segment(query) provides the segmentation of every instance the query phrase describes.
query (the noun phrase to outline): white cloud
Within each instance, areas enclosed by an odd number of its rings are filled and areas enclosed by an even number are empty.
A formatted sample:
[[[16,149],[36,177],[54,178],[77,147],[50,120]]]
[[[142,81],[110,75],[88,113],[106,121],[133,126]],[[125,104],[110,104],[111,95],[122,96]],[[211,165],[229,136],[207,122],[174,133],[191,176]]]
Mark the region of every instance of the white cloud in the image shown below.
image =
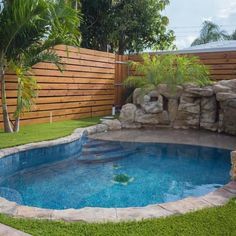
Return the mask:
[[[202,20],[202,22],[207,21],[212,21],[213,19],[213,17],[203,17]]]
[[[179,39],[177,36],[176,42],[175,42],[178,49],[181,49],[190,47],[192,43],[198,36],[196,35],[188,35],[190,36],[186,36],[185,38]]]
[[[229,18],[231,15],[236,13],[236,2],[230,2],[229,4],[225,4],[224,8],[220,9],[218,16],[220,18]]]

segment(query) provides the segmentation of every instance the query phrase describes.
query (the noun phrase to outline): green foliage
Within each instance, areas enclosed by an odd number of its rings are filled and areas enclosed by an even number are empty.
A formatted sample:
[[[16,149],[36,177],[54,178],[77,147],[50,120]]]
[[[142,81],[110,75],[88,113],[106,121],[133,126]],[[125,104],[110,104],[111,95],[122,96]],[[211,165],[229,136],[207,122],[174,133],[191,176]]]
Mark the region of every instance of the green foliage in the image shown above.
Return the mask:
[[[204,20],[202,29],[201,29],[199,38],[195,39],[191,46],[203,44],[211,42],[223,40],[228,40],[232,38],[226,33],[228,32],[225,31],[220,29],[220,27],[216,24],[210,21],[205,21]]]
[[[78,39],[79,33],[77,27],[79,23],[79,18],[77,12],[70,7],[66,0],[39,0],[35,1],[27,0],[14,0],[12,1],[5,1],[1,4],[0,19],[1,24],[0,33],[0,55],[5,57],[5,59],[9,60],[17,58],[22,52],[32,47],[37,48],[39,53],[50,48],[56,44],[66,43],[67,44],[78,45]]]
[[[2,1],[0,5],[0,64],[0,81],[2,84],[2,102],[4,122],[4,127],[7,132],[12,132],[12,130],[7,109],[7,101],[4,87],[5,83],[4,74],[6,69],[10,67],[15,71],[18,77],[18,89],[17,108],[15,114],[16,119],[14,129],[18,131],[19,121],[19,115],[25,110],[29,110],[33,103],[33,99],[38,95],[36,91],[37,87],[36,82],[30,74],[30,70],[33,65],[42,61],[51,62],[57,65],[60,70],[62,69],[59,57],[52,51],[52,47],[58,44],[79,45],[80,33],[79,35],[78,27],[80,20],[79,14],[76,10],[72,8],[72,2],[67,0],[38,0],[34,1],[30,0],[13,0],[11,1]]]
[[[148,90],[154,89],[160,84],[166,84],[173,89],[177,86],[188,82],[192,82],[202,86],[210,84],[211,82],[209,78],[209,71],[207,66],[203,65],[197,57],[193,57],[173,55],[165,55],[153,56],[146,54],[142,55],[143,62],[132,62],[130,66],[135,69],[137,76],[130,76],[125,80],[124,85],[128,87],[139,87]]]
[[[99,123],[100,119],[100,117],[95,117],[91,118],[86,118],[78,120],[71,120],[60,122],[47,123],[41,124],[36,124],[24,126],[22,126],[21,130],[17,133],[11,134],[13,133],[3,133],[1,129],[0,131],[0,149],[3,148],[21,145],[24,144],[35,142],[50,140],[66,136],[71,134],[76,128],[80,128],[90,126]]]
[[[236,40],[236,30],[234,30],[234,31],[230,37],[231,40]]]
[[[235,222],[236,216],[236,200],[231,200],[228,204],[222,207],[217,207],[203,210],[178,216],[166,217],[167,218],[154,219],[132,222],[133,221],[117,223],[93,223],[73,222],[69,223],[60,221],[60,222],[46,220],[26,219],[12,218],[4,215],[0,215],[0,222],[36,236],[89,236],[87,235],[96,236],[171,236],[191,236],[189,235],[198,236],[204,236],[209,235],[213,236],[228,235],[236,235],[236,226]]]
[[[82,11],[84,18],[81,25],[82,41],[82,46],[88,48],[96,49],[106,51],[108,43],[110,45],[112,51],[116,51],[122,54],[125,52],[137,52],[142,51],[146,48],[165,49],[173,47],[174,36],[173,31],[168,31],[167,28],[169,21],[167,17],[162,15],[161,13],[169,2],[169,0],[118,0],[114,1],[110,0],[96,0],[92,1],[82,0]]]

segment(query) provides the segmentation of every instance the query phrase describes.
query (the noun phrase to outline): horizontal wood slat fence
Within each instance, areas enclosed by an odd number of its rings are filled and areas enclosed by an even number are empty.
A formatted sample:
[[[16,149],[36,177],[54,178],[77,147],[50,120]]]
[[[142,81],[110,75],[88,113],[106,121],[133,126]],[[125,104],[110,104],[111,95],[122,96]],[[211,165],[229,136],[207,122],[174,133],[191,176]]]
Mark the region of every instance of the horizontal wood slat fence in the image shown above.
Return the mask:
[[[87,117],[100,116],[111,114],[111,108],[113,104],[120,106],[124,104],[126,95],[126,90],[123,86],[124,79],[129,75],[133,75],[134,71],[127,67],[127,61],[141,61],[140,55],[120,55],[92,50],[61,45],[55,47],[57,54],[61,57],[64,64],[64,72],[62,73],[57,69],[55,65],[48,63],[40,63],[34,66],[33,71],[34,76],[37,80],[38,84],[40,88],[39,92],[39,96],[36,100],[36,104],[31,112],[23,114],[21,118],[23,124],[42,123],[50,121],[50,117],[52,114],[52,120],[57,121]],[[226,52],[209,52],[197,53],[179,54],[181,55],[198,56],[203,63],[210,66],[211,70],[211,77],[213,80],[236,79],[236,51],[228,51]],[[7,98],[10,113],[12,118],[16,106],[17,84],[17,79],[14,74],[8,73],[6,77]],[[0,108],[0,127],[2,127],[2,111]]]
[[[50,122],[50,117],[52,114],[52,120],[57,121],[87,117],[100,116],[111,114],[111,109],[114,102],[114,89],[115,67],[115,54],[109,53],[60,45],[55,47],[55,50],[62,59],[64,66],[64,70],[62,74],[55,65],[48,63],[40,63],[34,66],[33,71],[34,76],[37,80],[40,89],[38,98],[36,100],[36,104],[31,112],[22,115],[21,120],[22,124],[26,124]],[[17,85],[17,79],[15,75],[9,72],[6,77],[7,100],[8,102],[9,111],[12,117],[16,107]],[[0,111],[0,125],[2,128],[2,108]]]
[[[203,64],[207,65],[210,67],[211,77],[212,80],[220,80],[235,79],[236,77],[236,51],[215,52],[209,52],[189,53],[184,53],[178,54],[178,50],[175,54],[180,55],[195,56],[199,57],[199,58]],[[141,59],[139,55],[130,55],[128,59],[130,61],[141,61]],[[156,55],[154,54],[150,53],[152,54],[150,55]],[[131,73],[132,75],[132,70]]]

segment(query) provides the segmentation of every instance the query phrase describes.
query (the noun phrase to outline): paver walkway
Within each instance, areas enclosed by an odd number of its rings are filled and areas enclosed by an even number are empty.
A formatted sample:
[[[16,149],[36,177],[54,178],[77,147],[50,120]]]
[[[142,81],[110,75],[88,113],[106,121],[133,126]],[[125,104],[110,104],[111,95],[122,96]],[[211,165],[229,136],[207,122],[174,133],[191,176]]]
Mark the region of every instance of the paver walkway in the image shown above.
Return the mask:
[[[30,234],[25,233],[10,227],[2,224],[0,222],[0,236],[30,236]]]

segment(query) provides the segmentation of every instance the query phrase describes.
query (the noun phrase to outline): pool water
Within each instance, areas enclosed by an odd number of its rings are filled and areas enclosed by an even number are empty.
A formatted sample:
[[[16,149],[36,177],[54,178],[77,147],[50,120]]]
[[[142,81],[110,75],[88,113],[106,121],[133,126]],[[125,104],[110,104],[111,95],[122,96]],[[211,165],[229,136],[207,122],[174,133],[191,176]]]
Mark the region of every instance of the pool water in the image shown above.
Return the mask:
[[[178,200],[190,196],[201,196],[220,187],[229,181],[230,161],[230,150],[187,145],[140,143],[95,140],[84,137],[83,141],[79,141],[54,147],[36,149],[16,154],[0,159],[0,196],[24,205],[54,209],[61,209],[91,207],[122,207],[141,206]],[[127,181],[121,182],[117,181],[117,176],[125,176]]]

